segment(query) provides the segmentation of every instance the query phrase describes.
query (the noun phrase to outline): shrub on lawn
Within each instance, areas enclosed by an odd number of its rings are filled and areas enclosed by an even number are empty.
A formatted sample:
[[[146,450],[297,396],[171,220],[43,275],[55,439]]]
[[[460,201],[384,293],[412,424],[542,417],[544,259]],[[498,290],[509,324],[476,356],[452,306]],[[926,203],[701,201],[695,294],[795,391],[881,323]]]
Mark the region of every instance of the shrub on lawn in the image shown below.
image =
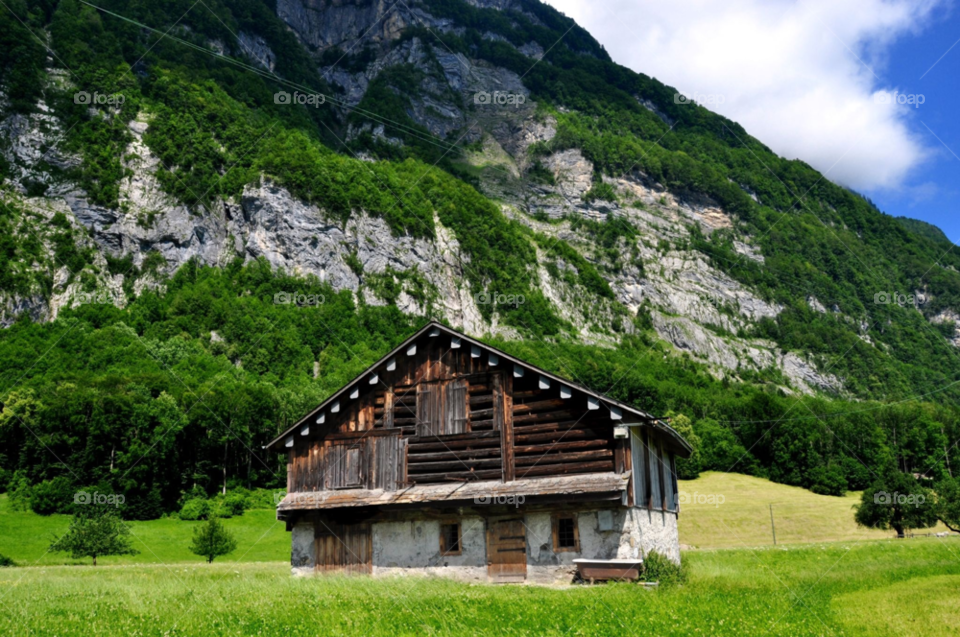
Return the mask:
[[[642,578],[646,581],[651,582],[655,581],[659,582],[661,586],[670,586],[682,583],[685,579],[686,575],[682,567],[657,551],[650,551],[644,559]]]
[[[0,567],[12,567],[16,565],[13,559],[6,556],[0,553]]]
[[[221,508],[226,510],[233,516],[242,516],[246,508],[246,499],[244,495],[238,492],[232,492],[223,497]]]
[[[194,498],[185,502],[180,512],[180,519],[190,521],[205,519],[209,516],[211,510],[210,503],[206,500],[198,498]]]
[[[285,490],[281,489],[256,489],[248,492],[245,497],[246,505],[246,510],[271,510],[275,509],[280,498],[285,494]]]
[[[28,479],[22,470],[13,473],[7,485],[8,500],[11,510],[16,511],[27,511],[30,507],[30,498],[32,490]]]
[[[61,476],[50,480],[44,481],[32,487],[30,494],[30,509],[40,515],[50,515],[56,513],[68,514],[73,512],[75,488],[68,478]]]
[[[210,508],[208,516],[207,514],[207,519],[218,518],[229,518],[233,517],[233,511],[227,506],[222,498],[219,497],[210,501]]]

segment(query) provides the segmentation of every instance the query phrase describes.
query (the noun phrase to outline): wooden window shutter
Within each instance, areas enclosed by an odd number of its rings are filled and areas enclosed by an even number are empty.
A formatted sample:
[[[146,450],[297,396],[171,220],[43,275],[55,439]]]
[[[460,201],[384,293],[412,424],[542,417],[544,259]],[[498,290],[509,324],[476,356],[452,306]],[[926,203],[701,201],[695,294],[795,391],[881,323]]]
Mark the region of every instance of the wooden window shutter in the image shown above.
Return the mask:
[[[458,434],[467,432],[467,420],[468,386],[465,380],[459,379],[448,382],[445,387],[445,398],[444,405],[445,415],[442,434]]]
[[[416,405],[417,413],[417,431],[419,436],[434,436],[441,435],[440,408],[441,396],[440,387],[436,384],[430,384],[424,383],[417,386],[417,401]]]
[[[670,510],[677,512],[679,509],[679,499],[678,478],[676,466],[676,458],[674,452],[669,452],[669,460],[670,480],[673,490],[673,499],[670,505]]]
[[[647,507],[649,504],[648,493],[649,489],[648,466],[646,460],[646,453],[644,437],[638,427],[631,427],[631,447],[634,488],[634,501],[636,506],[641,507]]]
[[[671,511],[675,511],[676,507],[676,484],[674,481],[674,476],[672,458],[672,454],[667,452],[665,449],[661,449],[661,462],[663,470],[664,480],[664,509]]]
[[[663,505],[663,495],[661,479],[662,474],[660,457],[656,438],[652,436],[647,436],[647,441],[646,448],[648,453],[650,474],[651,478],[651,490],[650,509],[662,509]]]
[[[335,489],[354,488],[362,486],[362,474],[361,470],[362,456],[362,449],[360,444],[334,444],[327,448],[326,459],[326,484],[328,489]]]
[[[359,445],[355,446],[348,446],[344,445],[343,452],[343,487],[349,487],[360,486],[361,482],[361,449]]]

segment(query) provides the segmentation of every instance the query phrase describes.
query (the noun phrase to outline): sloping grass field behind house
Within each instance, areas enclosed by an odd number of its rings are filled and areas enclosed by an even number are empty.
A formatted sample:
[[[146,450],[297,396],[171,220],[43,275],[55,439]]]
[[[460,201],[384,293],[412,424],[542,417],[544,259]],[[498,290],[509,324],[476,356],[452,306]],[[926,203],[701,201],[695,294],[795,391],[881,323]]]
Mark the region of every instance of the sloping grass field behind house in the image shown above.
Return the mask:
[[[782,544],[889,539],[895,532],[857,527],[854,518],[853,506],[860,502],[860,492],[849,492],[843,497],[819,495],[803,488],[784,485],[759,478],[735,473],[705,472],[697,480],[680,481],[681,513],[679,520],[680,542],[686,548],[743,548],[773,544],[770,508],[772,504],[777,543]],[[942,523],[933,528],[917,530],[918,535],[949,531]]]

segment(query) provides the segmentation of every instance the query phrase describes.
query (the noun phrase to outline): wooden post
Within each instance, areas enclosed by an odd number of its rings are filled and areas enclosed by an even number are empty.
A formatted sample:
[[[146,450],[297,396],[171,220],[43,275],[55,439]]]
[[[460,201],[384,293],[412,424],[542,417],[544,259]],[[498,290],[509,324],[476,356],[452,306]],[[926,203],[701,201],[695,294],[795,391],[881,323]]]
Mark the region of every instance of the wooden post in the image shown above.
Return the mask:
[[[392,385],[387,388],[384,397],[383,426],[385,428],[392,428],[394,425],[394,393]]]
[[[501,425],[501,434],[503,479],[505,483],[515,480],[514,438],[513,425],[513,409],[512,378],[507,374],[497,374],[492,377],[496,401],[496,393],[499,388],[499,398],[497,407],[501,410],[502,416]]]
[[[776,546],[777,542],[776,543],[776,538],[774,520],[772,508],[772,504],[769,505],[770,515],[771,527],[774,545]]]

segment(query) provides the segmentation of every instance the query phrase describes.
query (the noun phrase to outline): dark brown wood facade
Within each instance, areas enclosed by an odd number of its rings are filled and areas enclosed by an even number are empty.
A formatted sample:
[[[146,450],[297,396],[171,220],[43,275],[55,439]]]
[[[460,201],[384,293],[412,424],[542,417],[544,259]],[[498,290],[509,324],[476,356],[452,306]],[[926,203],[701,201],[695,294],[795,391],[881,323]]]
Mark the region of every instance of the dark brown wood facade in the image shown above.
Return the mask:
[[[570,384],[519,362],[441,326],[427,328],[352,383],[274,443],[288,446],[288,492],[295,493],[353,489],[395,491],[418,485],[455,482],[497,480],[507,482],[532,478],[608,472],[631,473],[635,462],[643,462],[645,475],[627,494],[628,504],[670,509],[676,492],[673,453],[678,444],[651,427],[642,426],[642,436],[615,437],[614,429],[625,422],[621,410]]]

